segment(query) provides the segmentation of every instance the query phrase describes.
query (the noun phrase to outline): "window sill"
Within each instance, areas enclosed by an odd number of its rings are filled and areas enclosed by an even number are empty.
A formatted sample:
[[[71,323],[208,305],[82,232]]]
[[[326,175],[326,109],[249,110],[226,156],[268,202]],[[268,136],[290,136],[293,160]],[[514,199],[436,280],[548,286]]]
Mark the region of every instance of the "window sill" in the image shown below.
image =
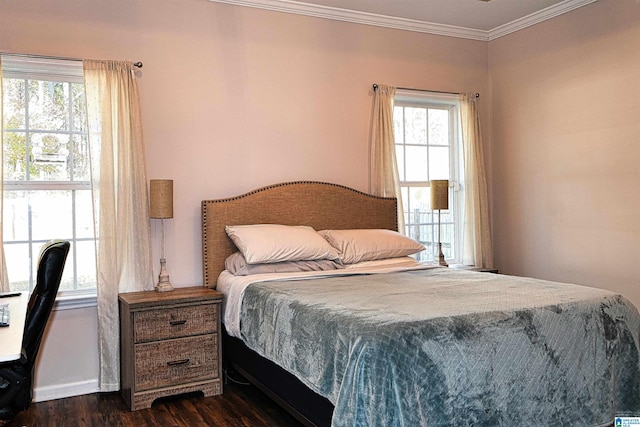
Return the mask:
[[[57,297],[53,309],[55,311],[69,310],[96,307],[97,305],[97,293],[95,292],[65,292]]]

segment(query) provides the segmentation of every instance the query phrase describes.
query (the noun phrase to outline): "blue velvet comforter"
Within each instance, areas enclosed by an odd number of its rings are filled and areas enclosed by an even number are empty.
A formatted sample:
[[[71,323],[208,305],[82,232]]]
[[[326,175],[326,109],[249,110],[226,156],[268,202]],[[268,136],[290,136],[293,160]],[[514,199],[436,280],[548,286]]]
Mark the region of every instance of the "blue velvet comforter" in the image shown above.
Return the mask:
[[[254,283],[246,289],[242,306],[241,334],[249,347],[293,373],[313,390],[335,404],[332,426],[602,426],[611,424],[615,416],[640,416],[640,320],[636,308],[622,297],[604,290],[530,279],[436,268],[410,272],[291,281]]]

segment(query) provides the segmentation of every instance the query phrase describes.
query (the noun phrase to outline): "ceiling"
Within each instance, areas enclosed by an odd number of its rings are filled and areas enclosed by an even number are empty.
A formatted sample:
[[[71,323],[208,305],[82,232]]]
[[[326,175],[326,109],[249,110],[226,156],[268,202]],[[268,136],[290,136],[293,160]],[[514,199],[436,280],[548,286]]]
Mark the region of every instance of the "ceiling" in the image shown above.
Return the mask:
[[[568,12],[598,0],[307,0],[303,1],[283,0],[210,0],[212,1],[305,15],[350,22],[421,32],[488,41]]]

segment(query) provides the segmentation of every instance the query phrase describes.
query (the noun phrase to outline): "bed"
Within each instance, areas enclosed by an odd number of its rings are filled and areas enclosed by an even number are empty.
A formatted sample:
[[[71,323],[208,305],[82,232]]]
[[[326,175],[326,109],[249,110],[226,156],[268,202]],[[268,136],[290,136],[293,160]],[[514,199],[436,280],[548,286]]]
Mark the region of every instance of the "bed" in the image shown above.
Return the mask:
[[[637,310],[621,296],[603,290],[531,279],[432,267],[386,269],[374,272],[336,272],[295,280],[279,277],[253,283],[247,278],[236,310],[239,321],[226,317],[223,347],[224,360],[306,425],[331,425],[432,426],[564,425],[611,426],[614,416],[640,416],[640,320]],[[202,201],[203,285],[213,288],[227,275],[224,261],[238,250],[224,227],[258,224],[311,227],[315,230],[396,230],[396,199],[376,197],[339,185],[306,181],[272,185],[237,197]],[[231,291],[224,299],[233,300]]]

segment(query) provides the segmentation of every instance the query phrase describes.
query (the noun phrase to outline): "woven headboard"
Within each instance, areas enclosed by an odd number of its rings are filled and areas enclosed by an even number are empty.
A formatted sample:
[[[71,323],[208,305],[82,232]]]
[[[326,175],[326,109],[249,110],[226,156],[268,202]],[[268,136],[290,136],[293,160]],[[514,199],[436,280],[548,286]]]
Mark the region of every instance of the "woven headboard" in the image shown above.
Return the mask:
[[[267,223],[289,225],[308,225],[317,230],[328,229],[345,229],[372,228],[397,230],[397,216],[396,199],[373,196],[341,185],[308,181],[298,181],[267,186],[239,196],[223,199],[202,201],[202,230],[203,282],[205,287],[215,288],[218,276],[224,269],[224,260],[237,249],[225,233],[225,225],[239,225]]]

